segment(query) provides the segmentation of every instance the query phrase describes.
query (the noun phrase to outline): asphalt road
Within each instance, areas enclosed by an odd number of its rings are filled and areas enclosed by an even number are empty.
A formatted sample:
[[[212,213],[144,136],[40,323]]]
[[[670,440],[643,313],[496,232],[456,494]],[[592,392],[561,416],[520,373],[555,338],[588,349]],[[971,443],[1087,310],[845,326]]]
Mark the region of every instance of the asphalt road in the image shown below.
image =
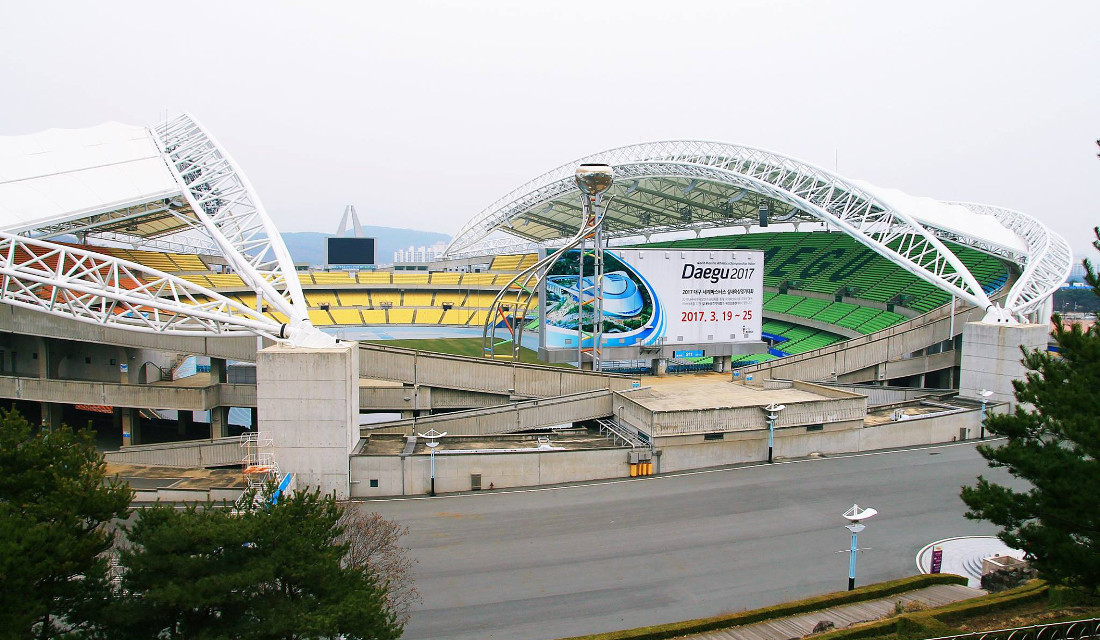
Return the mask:
[[[980,474],[1006,482],[1008,476],[988,468],[971,443],[827,458],[568,487],[370,502],[370,508],[411,527],[403,542],[420,561],[414,573],[424,601],[416,610],[404,637],[411,639],[550,639],[681,620],[754,608],[847,588],[847,548],[850,542],[841,514],[854,503],[880,510],[860,536],[857,585],[915,575],[915,554],[927,543],[952,536],[996,533],[991,524],[966,520],[958,489]]]

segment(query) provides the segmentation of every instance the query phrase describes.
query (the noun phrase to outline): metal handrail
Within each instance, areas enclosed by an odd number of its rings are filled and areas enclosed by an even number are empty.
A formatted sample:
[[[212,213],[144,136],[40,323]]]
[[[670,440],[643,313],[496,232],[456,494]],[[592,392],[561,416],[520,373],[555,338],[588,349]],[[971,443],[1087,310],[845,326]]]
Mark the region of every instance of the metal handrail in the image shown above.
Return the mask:
[[[1100,638],[1100,618],[1088,619],[1044,624],[1022,627],[938,637],[930,640],[1084,640]]]

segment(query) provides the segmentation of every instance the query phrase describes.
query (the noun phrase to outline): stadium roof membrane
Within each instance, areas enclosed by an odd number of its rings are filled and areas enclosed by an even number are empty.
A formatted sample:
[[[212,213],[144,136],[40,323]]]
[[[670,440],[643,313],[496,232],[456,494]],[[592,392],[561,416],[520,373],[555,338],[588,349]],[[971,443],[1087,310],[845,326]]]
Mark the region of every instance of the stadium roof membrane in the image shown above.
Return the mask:
[[[289,252],[248,181],[223,148],[194,118],[184,114],[153,129],[113,123],[77,130],[54,129],[32,135],[0,137],[0,274],[5,275],[1,297],[6,303],[93,323],[155,333],[193,335],[226,335],[247,332],[302,346],[329,346],[336,341],[311,326],[305,301]],[[178,276],[97,251],[97,245],[219,255],[263,299],[257,310]],[[263,311],[264,307],[286,317],[283,323]]]
[[[906,270],[988,312],[989,321],[1010,322],[1030,315],[1049,315],[1049,297],[1067,277],[1073,259],[1067,242],[1031,216],[999,207],[910,196],[898,190],[880,188],[771,151],[739,145],[693,140],[676,140],[626,146],[587,156],[553,169],[503,196],[469,221],[446,248],[449,257],[477,254],[502,233],[517,240],[551,244],[575,233],[580,223],[579,193],[572,177],[581,163],[607,163],[615,169],[616,181],[605,197],[611,198],[603,229],[610,238],[645,237],[664,232],[757,226],[761,207],[767,208],[771,222],[821,222],[848,234]],[[999,306],[992,303],[974,276],[943,242],[947,240],[960,243],[1018,264],[1023,272]]]

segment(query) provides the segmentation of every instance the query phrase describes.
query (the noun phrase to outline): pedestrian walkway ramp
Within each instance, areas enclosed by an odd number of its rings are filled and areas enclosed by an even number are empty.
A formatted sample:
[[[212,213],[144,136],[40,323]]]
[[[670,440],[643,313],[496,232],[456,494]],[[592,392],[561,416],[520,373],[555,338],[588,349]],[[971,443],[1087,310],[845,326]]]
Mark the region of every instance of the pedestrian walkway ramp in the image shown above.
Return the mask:
[[[410,435],[432,429],[452,435],[484,435],[514,433],[519,431],[560,426],[571,426],[572,423],[608,417],[613,413],[612,392],[607,389],[570,394],[557,397],[522,401],[499,406],[440,414],[380,423],[364,427],[360,434],[366,436],[374,434],[397,434]]]

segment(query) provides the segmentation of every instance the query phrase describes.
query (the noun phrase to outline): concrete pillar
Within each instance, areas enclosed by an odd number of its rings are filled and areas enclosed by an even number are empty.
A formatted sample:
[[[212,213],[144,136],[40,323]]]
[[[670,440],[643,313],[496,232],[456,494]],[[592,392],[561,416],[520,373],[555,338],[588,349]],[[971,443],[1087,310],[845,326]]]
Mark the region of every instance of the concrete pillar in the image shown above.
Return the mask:
[[[210,380],[212,384],[225,383],[227,382],[227,364],[225,359],[219,358],[210,358]]]
[[[663,376],[667,374],[667,369],[668,363],[667,359],[660,358],[662,359],[656,359],[652,361],[652,375],[657,376]]]
[[[122,440],[122,446],[125,447],[133,445],[141,444],[140,431],[140,415],[137,409],[121,407],[116,407],[114,411],[121,418]]]
[[[349,455],[359,441],[358,413],[359,407],[359,374],[358,343],[342,342],[331,348],[313,349],[276,345],[265,348],[257,354],[257,398],[259,409],[259,432],[272,439],[276,462],[284,472],[296,474],[296,487],[302,489],[318,487],[324,493],[335,493],[337,498],[344,499],[350,497]]]
[[[44,428],[52,431],[60,428],[62,424],[62,414],[64,405],[54,403],[40,402],[41,410],[41,423]]]
[[[217,406],[211,408],[209,412],[210,418],[210,438],[213,439],[223,438],[228,436],[229,419],[229,407]]]
[[[731,367],[731,356],[715,356],[712,358],[713,362],[713,372],[723,373],[729,371]]]
[[[1031,349],[1046,349],[1049,335],[1049,326],[1040,324],[1013,325],[970,322],[963,328],[963,341],[959,383],[960,397],[979,399],[979,392],[983,389],[994,392],[989,402],[1007,402],[1011,411],[1017,406],[1011,381],[1024,378],[1026,370],[1022,362],[1021,346]]]
[[[186,435],[193,424],[193,412],[186,410],[178,410],[178,435],[182,436]]]

